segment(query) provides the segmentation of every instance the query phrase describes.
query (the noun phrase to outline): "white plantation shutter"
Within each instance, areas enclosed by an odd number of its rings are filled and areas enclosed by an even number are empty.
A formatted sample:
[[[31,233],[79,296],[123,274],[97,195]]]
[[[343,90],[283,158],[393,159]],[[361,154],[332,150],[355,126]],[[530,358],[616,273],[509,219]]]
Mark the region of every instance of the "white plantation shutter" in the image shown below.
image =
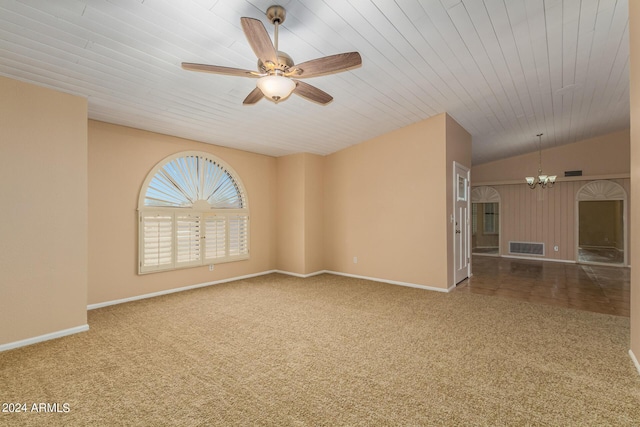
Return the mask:
[[[201,246],[201,219],[199,214],[175,214],[176,232],[176,263],[179,265],[191,264],[192,265],[197,265],[201,264],[200,260]]]
[[[248,242],[249,220],[248,215],[234,215],[229,217],[229,256],[235,256],[248,255]]]
[[[173,267],[173,215],[169,213],[146,212],[141,215],[140,221],[141,225],[141,252],[140,271],[155,271]]]
[[[138,208],[140,215],[139,242],[139,274],[164,270],[248,259],[249,255],[249,212],[244,187],[231,167],[210,153],[189,151],[172,155],[155,166],[148,175],[140,193]]]
[[[216,215],[214,216],[205,216],[205,243],[204,247],[205,253],[205,261],[212,261],[218,259],[226,258],[226,216]]]

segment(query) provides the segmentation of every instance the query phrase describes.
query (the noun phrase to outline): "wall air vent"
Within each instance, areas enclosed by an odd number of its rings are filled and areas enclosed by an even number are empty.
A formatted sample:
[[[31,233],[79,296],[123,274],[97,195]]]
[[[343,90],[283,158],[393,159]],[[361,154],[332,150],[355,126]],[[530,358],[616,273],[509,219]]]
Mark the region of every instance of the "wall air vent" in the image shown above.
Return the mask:
[[[509,253],[512,254],[525,255],[529,255],[544,256],[545,252],[544,243],[532,242],[519,242],[509,241]]]

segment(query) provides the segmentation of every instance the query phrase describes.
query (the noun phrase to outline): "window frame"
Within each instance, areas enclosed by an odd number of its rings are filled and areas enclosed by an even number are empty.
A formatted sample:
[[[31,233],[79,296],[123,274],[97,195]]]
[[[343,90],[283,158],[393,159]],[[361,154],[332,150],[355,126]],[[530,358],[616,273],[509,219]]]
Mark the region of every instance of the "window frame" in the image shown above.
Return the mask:
[[[141,188],[138,203],[138,274],[143,274],[237,261],[250,259],[250,220],[247,194],[237,173],[225,162],[216,156],[206,152],[196,151],[183,151],[167,157],[155,165],[147,176]],[[145,204],[148,189],[156,174],[161,173],[164,167],[178,158],[199,156],[204,161],[212,162],[226,174],[235,187],[241,208],[221,207],[214,208],[205,200],[196,200],[189,206],[158,206]],[[148,245],[149,238],[145,224],[153,222],[153,217],[171,218],[171,245],[166,244],[167,230],[157,240],[165,239],[162,247],[165,251],[164,258],[159,254],[157,259],[162,259],[164,263],[149,264],[145,262],[149,257],[149,249],[155,249]],[[220,256],[221,249],[216,245],[216,256],[211,257],[207,252],[207,237],[224,241],[223,255]],[[212,219],[224,222],[224,236],[220,236],[220,222],[212,228],[208,228],[208,222]],[[179,226],[180,218],[184,218],[182,232],[186,245],[179,246]],[[196,185],[204,185],[204,173],[198,177]],[[177,258],[182,254],[190,255],[185,261]],[[188,227],[184,223],[189,222],[186,218],[191,218],[192,224]],[[232,236],[231,230],[235,227],[236,235]],[[181,247],[186,252],[180,252]],[[158,253],[161,247],[159,242]]]
[[[496,202],[483,202],[483,235],[492,235],[499,234],[499,204]],[[491,212],[487,212],[488,205],[491,205]]]

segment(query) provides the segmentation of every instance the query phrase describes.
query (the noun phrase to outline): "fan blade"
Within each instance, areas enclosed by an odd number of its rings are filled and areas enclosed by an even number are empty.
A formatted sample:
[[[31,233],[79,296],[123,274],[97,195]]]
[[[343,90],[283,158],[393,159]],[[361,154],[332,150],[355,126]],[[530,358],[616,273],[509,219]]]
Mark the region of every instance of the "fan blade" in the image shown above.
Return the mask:
[[[244,99],[243,103],[244,105],[248,105],[257,103],[258,101],[264,97],[264,96],[261,90],[257,87]]]
[[[308,84],[301,81],[294,80],[296,87],[293,92],[294,93],[309,100],[325,105],[333,100],[332,96],[314,86]]]
[[[235,68],[211,65],[191,63],[187,63],[183,62],[181,67],[186,70],[192,71],[205,72],[228,75],[234,76],[251,77],[260,77],[257,73],[252,71]]]
[[[298,78],[306,78],[319,76],[346,71],[358,67],[362,64],[361,55],[357,52],[348,52],[350,53],[345,53],[328,56],[312,60],[296,65],[293,70],[292,75]]]
[[[260,20],[244,17],[241,20],[241,24],[246,37],[258,59],[259,59],[266,64],[270,60],[275,66],[278,62],[277,54],[269,36],[262,22]]]

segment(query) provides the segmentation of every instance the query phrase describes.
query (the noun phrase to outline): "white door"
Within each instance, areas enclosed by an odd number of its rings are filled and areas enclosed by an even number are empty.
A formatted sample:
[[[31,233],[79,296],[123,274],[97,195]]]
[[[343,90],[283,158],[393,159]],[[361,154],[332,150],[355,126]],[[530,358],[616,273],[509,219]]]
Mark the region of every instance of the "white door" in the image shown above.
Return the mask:
[[[469,242],[469,190],[470,186],[469,181],[469,169],[454,161],[454,207],[453,224],[454,246],[454,279],[456,284],[469,277],[469,263],[470,259]]]

